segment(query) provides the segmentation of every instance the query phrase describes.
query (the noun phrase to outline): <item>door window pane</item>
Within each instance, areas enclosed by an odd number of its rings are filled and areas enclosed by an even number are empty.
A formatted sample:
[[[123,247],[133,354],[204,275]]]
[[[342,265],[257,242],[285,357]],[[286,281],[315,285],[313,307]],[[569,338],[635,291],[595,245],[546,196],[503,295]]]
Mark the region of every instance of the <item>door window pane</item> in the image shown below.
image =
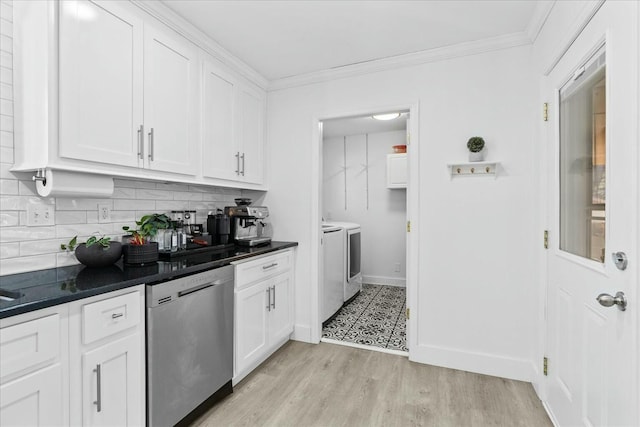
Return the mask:
[[[606,69],[604,52],[600,52],[584,67],[577,71],[574,77],[560,90],[560,250],[604,263],[605,246],[606,156]]]

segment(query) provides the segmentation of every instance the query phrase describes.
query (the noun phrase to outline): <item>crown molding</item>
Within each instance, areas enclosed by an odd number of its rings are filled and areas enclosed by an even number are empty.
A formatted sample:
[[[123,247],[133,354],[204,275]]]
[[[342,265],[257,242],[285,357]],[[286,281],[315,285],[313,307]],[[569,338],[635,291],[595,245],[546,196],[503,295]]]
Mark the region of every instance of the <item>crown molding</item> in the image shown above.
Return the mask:
[[[552,10],[556,3],[556,0],[552,1],[537,1],[535,9],[533,15],[530,20],[525,31],[531,42],[534,43],[547,20]]]
[[[412,53],[374,60],[361,63],[343,66],[325,70],[272,80],[268,87],[268,91],[274,91],[332,80],[351,77],[403,67],[407,67],[449,59],[531,44],[531,40],[525,32],[520,32],[491,38]]]
[[[261,88],[266,90],[270,82],[264,77],[244,62],[239,59],[223,47],[165,5],[158,1],[150,0],[130,0],[130,2],[189,40],[210,55]]]

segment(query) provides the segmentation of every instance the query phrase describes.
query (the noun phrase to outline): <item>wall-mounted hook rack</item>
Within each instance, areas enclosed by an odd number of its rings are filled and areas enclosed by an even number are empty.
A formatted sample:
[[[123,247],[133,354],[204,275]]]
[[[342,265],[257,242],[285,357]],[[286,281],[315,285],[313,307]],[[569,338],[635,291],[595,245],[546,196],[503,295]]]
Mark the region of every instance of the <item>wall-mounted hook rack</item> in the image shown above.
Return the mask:
[[[458,176],[493,176],[495,179],[497,175],[497,170],[500,162],[496,161],[484,161],[480,162],[465,162],[451,163],[447,164],[451,177]]]

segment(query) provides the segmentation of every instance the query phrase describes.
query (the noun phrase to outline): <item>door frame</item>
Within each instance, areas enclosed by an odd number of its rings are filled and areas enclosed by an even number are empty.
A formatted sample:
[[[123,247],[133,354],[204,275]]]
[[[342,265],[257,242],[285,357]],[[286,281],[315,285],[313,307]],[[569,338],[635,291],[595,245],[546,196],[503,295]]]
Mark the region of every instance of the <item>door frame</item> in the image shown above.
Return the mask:
[[[412,218],[418,219],[419,199],[420,192],[419,187],[419,103],[415,101],[402,104],[376,106],[355,110],[341,110],[331,111],[313,116],[311,126],[313,134],[311,184],[311,260],[311,343],[319,343],[322,335],[322,330],[320,288],[322,281],[322,253],[321,248],[322,192],[323,188],[322,179],[323,138],[321,122],[327,120],[371,115],[387,111],[409,111],[408,130],[410,139],[407,150],[410,154],[408,158],[407,195],[406,216],[408,222]],[[417,336],[418,315],[416,306],[419,278],[419,224],[415,220],[411,225],[411,232],[407,233],[406,254],[407,263],[406,294],[407,309],[414,314],[408,319],[406,339],[409,350],[409,356],[411,360],[411,349]]]

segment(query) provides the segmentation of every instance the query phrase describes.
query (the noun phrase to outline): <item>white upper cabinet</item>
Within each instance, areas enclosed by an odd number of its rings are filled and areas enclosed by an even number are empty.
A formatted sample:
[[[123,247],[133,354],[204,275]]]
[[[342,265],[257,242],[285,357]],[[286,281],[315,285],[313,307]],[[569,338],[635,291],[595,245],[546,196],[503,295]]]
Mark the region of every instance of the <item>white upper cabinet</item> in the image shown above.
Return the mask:
[[[195,175],[200,169],[192,167],[198,140],[198,127],[199,51],[185,39],[169,30],[146,23],[129,9],[116,2],[67,1],[60,4],[60,131],[59,152],[61,157],[125,166],[142,167],[158,171]]]
[[[222,62],[218,62],[205,53],[206,41],[187,38],[191,29],[184,22],[166,23],[145,12],[163,5],[118,1],[67,0],[58,2],[14,2],[14,20],[21,23],[14,28],[14,74],[16,139],[13,171],[30,171],[56,169],[134,178],[257,189],[264,189],[264,155],[266,92]]]
[[[199,51],[189,42],[180,36],[146,24],[144,34],[144,122],[147,145],[147,150],[145,154],[145,164],[149,169],[195,175],[199,172],[199,168],[194,166],[196,150],[198,143],[199,67]]]
[[[264,142],[265,94],[236,78],[230,73],[225,71],[222,65],[211,60],[204,61],[203,119],[203,173],[204,177],[217,178],[259,184],[263,183],[263,152]]]
[[[261,183],[263,179],[263,158],[264,136],[265,97],[263,93],[248,86],[241,86],[239,92],[239,111],[238,116],[240,122],[239,133],[240,171],[241,179],[248,182],[255,183]]]
[[[142,64],[143,24],[140,18],[115,2],[66,1],[61,3],[60,16],[60,86],[59,91],[60,103],[59,152],[61,157],[138,167],[138,142],[137,127],[142,123],[143,103]]]
[[[204,176],[210,178],[218,178],[230,180],[238,179],[238,160],[236,156],[238,152],[235,127],[236,91],[237,87],[234,76],[223,71],[220,66],[216,66],[209,60],[205,60],[203,68],[204,73],[203,82],[203,114],[202,118],[203,130],[203,154],[202,159]]]

